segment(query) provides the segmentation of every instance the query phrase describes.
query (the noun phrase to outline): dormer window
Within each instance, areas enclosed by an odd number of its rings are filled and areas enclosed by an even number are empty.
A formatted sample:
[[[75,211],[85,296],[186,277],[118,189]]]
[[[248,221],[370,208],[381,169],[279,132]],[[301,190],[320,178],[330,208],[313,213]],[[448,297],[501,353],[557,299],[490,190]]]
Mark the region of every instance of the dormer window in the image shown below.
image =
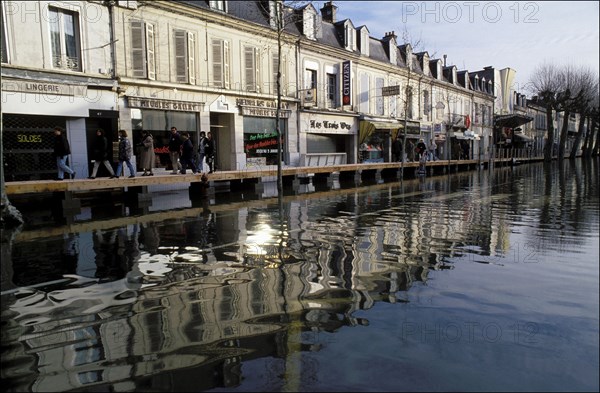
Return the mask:
[[[481,79],[481,91],[483,92],[487,92],[487,86],[485,77],[484,77],[482,78]]]
[[[209,3],[211,9],[220,11],[225,12],[227,12],[227,2],[224,0],[210,0]]]
[[[474,87],[473,85],[474,90],[479,91],[481,90],[480,87],[479,75],[475,75],[474,82]]]
[[[318,31],[320,31],[320,26],[321,20],[314,7],[310,4],[302,10],[303,28],[303,34],[309,39],[314,40],[319,37]]]
[[[492,80],[488,81],[488,88],[487,92],[490,94],[493,94],[493,90],[492,81],[490,81]]]
[[[362,26],[359,30],[359,36],[358,34],[359,40],[357,44],[358,44],[358,48],[360,51],[360,53],[366,56],[369,56],[369,32],[366,26]]]
[[[455,67],[453,67],[452,70],[452,80],[453,78],[452,83],[454,84],[458,84],[457,81],[458,83],[457,75],[457,71]]]
[[[352,24],[349,22],[345,24],[344,33],[344,41],[345,49],[350,51],[354,51],[356,48],[356,31]]]

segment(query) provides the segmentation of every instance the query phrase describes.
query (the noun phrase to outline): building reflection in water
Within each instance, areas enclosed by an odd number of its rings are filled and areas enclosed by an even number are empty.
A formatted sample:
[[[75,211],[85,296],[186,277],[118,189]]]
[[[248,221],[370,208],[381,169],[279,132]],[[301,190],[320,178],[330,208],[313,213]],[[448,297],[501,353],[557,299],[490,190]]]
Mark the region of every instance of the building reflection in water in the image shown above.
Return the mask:
[[[524,170],[529,183],[513,184],[515,178],[510,169],[455,174],[423,181],[418,180],[326,194],[317,199],[302,195],[284,204],[285,220],[279,219],[277,207],[266,201],[231,210],[212,206],[195,216],[157,222],[134,223],[114,229],[95,230],[53,238],[22,241],[14,244],[12,267],[15,289],[2,293],[2,375],[10,390],[22,391],[77,390],[204,390],[219,386],[232,387],[242,384],[242,364],[253,359],[274,358],[266,373],[283,385],[294,379],[292,360],[304,351],[320,351],[325,344],[318,342],[319,332],[335,332],[345,327],[367,328],[369,321],[355,312],[372,308],[378,302],[406,302],[411,287],[425,283],[433,271],[453,268],[453,259],[467,255],[476,262],[495,263],[510,247],[510,222],[524,213],[521,209],[534,189],[541,189],[546,180],[535,167]],[[525,215],[532,220],[540,219],[538,212]],[[553,191],[546,198],[562,198]],[[587,194],[580,189],[580,199]]]

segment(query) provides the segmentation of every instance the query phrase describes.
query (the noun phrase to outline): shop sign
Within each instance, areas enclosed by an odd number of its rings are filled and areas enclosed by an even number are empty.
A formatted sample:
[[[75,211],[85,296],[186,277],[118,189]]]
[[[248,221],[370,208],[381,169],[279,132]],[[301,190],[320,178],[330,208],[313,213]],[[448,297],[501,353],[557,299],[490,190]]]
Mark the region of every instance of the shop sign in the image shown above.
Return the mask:
[[[267,108],[263,107],[259,107],[241,106],[241,114],[245,116],[263,117],[274,118],[276,117],[277,111],[276,109]],[[289,110],[280,110],[279,117],[282,118],[289,118],[291,111]]]
[[[2,91],[11,91],[35,94],[47,94],[71,96],[85,97],[87,94],[87,86],[52,83],[44,82],[10,80],[3,80],[1,84]]]
[[[400,93],[400,87],[399,85],[395,85],[393,86],[384,86],[382,89],[382,96],[392,96],[399,95]]]
[[[352,105],[352,79],[351,66],[352,62],[348,60],[342,63],[342,105]]]
[[[179,101],[156,99],[152,99],[137,97],[128,97],[128,101],[129,107],[133,108],[150,109],[170,111],[195,112],[200,112],[202,104],[197,102]]]
[[[431,132],[432,128],[431,129],[431,125],[421,125],[420,128],[421,131],[426,132]]]

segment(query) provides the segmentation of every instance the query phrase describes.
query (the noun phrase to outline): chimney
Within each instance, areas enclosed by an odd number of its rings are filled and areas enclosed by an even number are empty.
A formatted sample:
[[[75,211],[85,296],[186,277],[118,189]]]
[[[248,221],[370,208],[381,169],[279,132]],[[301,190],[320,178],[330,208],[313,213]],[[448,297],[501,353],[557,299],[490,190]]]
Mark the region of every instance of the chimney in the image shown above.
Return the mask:
[[[329,1],[324,4],[323,8],[321,8],[322,20],[331,23],[335,23],[336,21],[336,11],[338,7],[333,4],[333,1]]]
[[[447,56],[445,53],[443,56],[444,60],[444,64],[443,62],[444,67],[446,67],[446,62]]]

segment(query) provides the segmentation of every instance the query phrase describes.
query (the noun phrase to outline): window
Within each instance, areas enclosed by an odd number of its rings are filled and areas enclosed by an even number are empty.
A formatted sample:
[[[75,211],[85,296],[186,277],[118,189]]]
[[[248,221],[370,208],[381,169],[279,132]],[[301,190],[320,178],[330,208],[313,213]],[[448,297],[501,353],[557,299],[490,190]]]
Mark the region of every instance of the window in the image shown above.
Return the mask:
[[[213,9],[225,12],[227,11],[227,8],[226,1],[221,0],[221,1],[210,0],[210,8]]]
[[[407,108],[406,107],[407,113],[407,118],[409,119],[413,119],[414,117],[413,93],[413,91],[411,87],[407,87],[406,94],[407,104],[406,102]]]
[[[281,75],[280,81],[282,95],[287,93],[287,84],[286,73],[285,71],[287,62],[286,61],[286,57],[282,56],[283,60],[280,65],[278,53],[274,53],[272,57],[272,82],[273,88],[272,90],[274,94],[277,92],[277,76],[279,64],[281,67],[280,71]]]
[[[360,79],[360,84],[359,107],[359,111],[363,113],[369,113],[369,101],[370,97],[369,92],[370,86],[369,75],[362,73]]]
[[[426,120],[430,121],[431,119],[431,106],[429,96],[429,91],[425,90],[423,93],[423,111],[425,119]]]
[[[1,49],[1,59],[0,59],[2,63],[9,63],[8,53],[7,36],[7,31],[5,18],[4,7],[4,3],[0,3],[0,13],[1,11],[0,19]]]
[[[306,91],[304,96],[305,102],[311,103],[313,105],[317,105],[317,95],[316,91],[317,83],[317,71],[310,69],[305,69],[304,76],[304,86],[307,91]]]
[[[81,61],[79,31],[78,14],[74,12],[49,7],[48,12],[48,18],[50,30],[50,34],[52,55],[52,63],[54,68],[66,69],[76,71],[81,71]]]
[[[382,78],[376,78],[376,114],[382,116],[384,115],[384,99],[383,95],[384,79]]]
[[[337,74],[327,74],[327,108],[333,108],[337,107],[337,92],[338,94],[337,85]]]
[[[259,92],[259,72],[258,49],[253,47],[244,47],[244,68],[245,86],[247,91],[254,92]]]
[[[354,51],[356,43],[356,32],[354,28],[351,24],[347,24],[345,27],[345,46],[347,50]]]
[[[186,83],[195,84],[196,79],[195,76],[195,37],[193,33],[188,32],[181,30],[174,30],[173,34],[175,53],[175,69],[176,81],[180,83]]]
[[[137,20],[131,20],[131,41],[132,73],[133,77],[142,78],[147,78],[152,80],[156,79],[155,58],[154,27],[152,24]]]
[[[480,122],[480,115],[479,117],[480,108],[478,103],[474,103],[474,110],[473,123],[475,124],[479,124]],[[483,109],[483,106],[482,107]]]
[[[212,77],[213,87],[230,88],[229,52],[229,42],[221,39],[212,39],[212,67],[213,73]]]

